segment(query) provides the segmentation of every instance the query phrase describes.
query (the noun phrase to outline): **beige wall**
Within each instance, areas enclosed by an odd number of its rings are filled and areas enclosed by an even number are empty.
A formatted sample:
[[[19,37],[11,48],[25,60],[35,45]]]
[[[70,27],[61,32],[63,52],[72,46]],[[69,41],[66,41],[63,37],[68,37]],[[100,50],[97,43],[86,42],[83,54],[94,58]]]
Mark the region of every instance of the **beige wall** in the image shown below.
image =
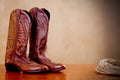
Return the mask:
[[[116,2],[114,2],[118,0],[68,0],[0,0],[0,63],[4,63],[4,59],[6,47],[6,43],[7,37],[9,18],[10,13],[12,10],[17,8],[29,10],[33,7],[45,8],[49,10],[51,14],[50,26],[49,30],[48,43],[48,57],[54,61],[69,64],[67,63],[74,64],[93,63],[97,63],[100,59],[108,57],[116,58],[120,58],[120,19],[119,0]]]

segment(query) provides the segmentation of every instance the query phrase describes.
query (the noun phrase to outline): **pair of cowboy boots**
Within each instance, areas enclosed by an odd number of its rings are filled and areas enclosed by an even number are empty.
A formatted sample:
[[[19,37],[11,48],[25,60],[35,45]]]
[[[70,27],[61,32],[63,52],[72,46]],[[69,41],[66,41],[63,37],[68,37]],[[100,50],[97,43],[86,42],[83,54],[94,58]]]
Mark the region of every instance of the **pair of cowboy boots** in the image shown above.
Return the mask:
[[[53,72],[58,72],[65,69],[65,65],[56,63],[53,62],[46,57],[47,49],[47,39],[49,24],[50,14],[48,10],[44,9],[40,9],[36,7],[30,10],[30,12],[28,12],[25,10],[17,9],[12,11],[11,16],[10,14],[10,19],[8,32],[8,36],[6,52],[5,61],[5,66],[7,71],[19,71],[23,73],[29,73],[46,72],[50,71]],[[30,44],[29,55],[26,54],[28,41],[30,42]],[[30,36],[30,40],[29,38]]]

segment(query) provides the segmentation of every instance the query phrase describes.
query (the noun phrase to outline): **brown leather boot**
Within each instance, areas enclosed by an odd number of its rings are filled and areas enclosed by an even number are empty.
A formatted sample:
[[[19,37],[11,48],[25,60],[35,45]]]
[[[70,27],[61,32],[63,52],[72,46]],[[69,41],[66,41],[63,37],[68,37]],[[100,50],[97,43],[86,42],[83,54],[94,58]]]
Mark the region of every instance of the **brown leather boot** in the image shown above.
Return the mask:
[[[34,7],[36,8],[32,8],[30,11],[30,15],[31,14],[33,18],[33,23],[31,31],[32,29],[32,33],[30,37],[30,51],[29,58],[37,62],[38,63],[46,65],[50,70],[50,71],[54,72],[58,72],[65,69],[65,65],[57,63],[55,63],[50,60],[46,57],[47,49],[47,44],[46,46],[47,41],[47,37],[48,33],[49,23],[50,13],[45,9],[41,9]]]
[[[14,10],[13,10],[10,16],[9,28],[8,33],[7,47],[6,50],[5,62],[6,70],[9,71],[19,71],[23,73],[29,73],[44,72],[49,70],[47,66],[39,64],[30,60],[26,55],[26,52],[28,40],[29,35],[31,26],[32,26],[32,23],[30,17],[27,12],[27,11],[22,10],[18,9]]]

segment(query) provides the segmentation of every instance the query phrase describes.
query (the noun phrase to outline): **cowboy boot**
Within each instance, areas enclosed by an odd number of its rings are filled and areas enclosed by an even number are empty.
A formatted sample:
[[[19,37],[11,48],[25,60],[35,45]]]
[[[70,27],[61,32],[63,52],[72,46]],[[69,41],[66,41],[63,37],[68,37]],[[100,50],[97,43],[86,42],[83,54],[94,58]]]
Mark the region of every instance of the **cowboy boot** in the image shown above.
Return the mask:
[[[27,11],[18,9],[14,10],[13,10],[10,16],[9,28],[8,33],[7,47],[6,50],[5,62],[5,66],[7,71],[19,71],[23,73],[30,73],[43,72],[48,71],[48,67],[44,65],[39,64],[33,61],[28,58],[26,53],[27,47],[28,39],[30,32],[30,31],[32,24],[30,16]]]
[[[32,29],[32,33],[30,37],[30,49],[29,58],[38,63],[46,65],[50,70],[50,71],[54,72],[58,72],[65,69],[65,65],[57,63],[52,62],[51,60],[46,57],[47,49],[47,38],[49,25],[50,13],[45,9],[41,9],[34,7],[36,8],[32,8],[30,11],[30,13],[33,18],[33,23],[31,31]]]

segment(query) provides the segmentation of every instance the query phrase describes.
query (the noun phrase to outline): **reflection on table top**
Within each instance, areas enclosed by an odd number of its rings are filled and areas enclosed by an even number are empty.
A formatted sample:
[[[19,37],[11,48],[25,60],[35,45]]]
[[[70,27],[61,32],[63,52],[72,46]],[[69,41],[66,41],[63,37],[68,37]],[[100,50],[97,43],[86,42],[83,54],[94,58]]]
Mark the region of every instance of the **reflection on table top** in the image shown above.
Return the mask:
[[[52,73],[36,74],[22,74],[18,72],[6,72],[5,68],[3,64],[1,64],[0,67],[0,80],[120,80],[120,76],[116,76],[104,75],[97,73],[96,73],[94,69],[95,69],[96,65],[94,64],[67,64],[66,67],[67,65],[67,69],[59,73]]]

